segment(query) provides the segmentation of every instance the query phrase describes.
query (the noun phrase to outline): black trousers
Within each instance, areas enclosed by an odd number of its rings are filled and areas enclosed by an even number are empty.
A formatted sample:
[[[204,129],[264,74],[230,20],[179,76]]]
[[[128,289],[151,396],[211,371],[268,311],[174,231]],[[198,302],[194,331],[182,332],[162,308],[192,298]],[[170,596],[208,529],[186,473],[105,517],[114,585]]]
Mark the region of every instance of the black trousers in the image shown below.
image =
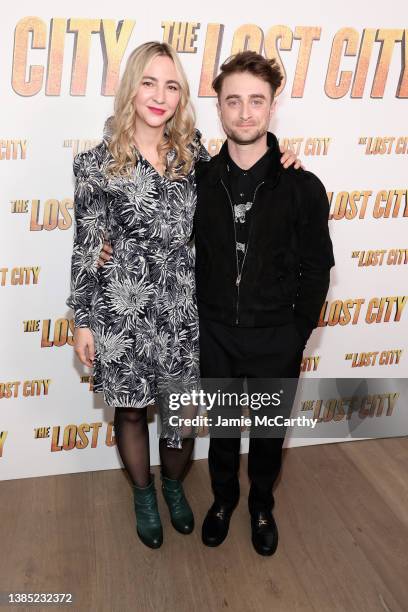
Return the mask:
[[[243,381],[246,380],[249,394],[261,391],[276,391],[276,380],[282,378],[286,379],[286,411],[289,416],[296,390],[297,380],[299,376],[304,342],[293,323],[267,328],[250,328],[230,327],[215,321],[200,318],[200,366],[204,389],[213,393],[220,385],[220,379],[224,379],[223,392],[238,392],[243,389]],[[250,481],[250,492],[248,502],[250,512],[272,509],[274,504],[272,489],[281,469],[283,445],[285,430],[280,430],[280,437],[266,437],[264,429],[260,434],[256,429],[251,429],[248,460],[248,474]],[[231,507],[238,502],[240,493],[239,482],[240,438],[240,430],[238,426],[235,433],[228,430],[228,437],[223,437],[222,428],[213,427],[210,432],[209,469],[215,501]],[[217,405],[210,411],[213,422],[220,415],[232,414],[231,410]]]

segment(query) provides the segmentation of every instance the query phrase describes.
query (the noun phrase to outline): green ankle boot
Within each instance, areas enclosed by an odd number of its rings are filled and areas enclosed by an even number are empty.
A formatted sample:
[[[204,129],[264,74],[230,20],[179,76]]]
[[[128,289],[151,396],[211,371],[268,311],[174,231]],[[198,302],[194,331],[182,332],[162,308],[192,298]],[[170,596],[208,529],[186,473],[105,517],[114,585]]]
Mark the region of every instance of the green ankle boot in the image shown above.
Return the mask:
[[[184,493],[181,481],[177,480],[173,480],[162,476],[162,487],[163,495],[170,512],[171,522],[174,528],[179,532],[183,534],[188,534],[192,532],[194,528],[194,516]]]
[[[134,503],[137,525],[137,533],[142,542],[147,546],[154,548],[159,548],[163,541],[163,531],[157,504],[156,490],[155,490],[153,474],[151,482],[147,487],[141,488],[133,485],[134,497]]]

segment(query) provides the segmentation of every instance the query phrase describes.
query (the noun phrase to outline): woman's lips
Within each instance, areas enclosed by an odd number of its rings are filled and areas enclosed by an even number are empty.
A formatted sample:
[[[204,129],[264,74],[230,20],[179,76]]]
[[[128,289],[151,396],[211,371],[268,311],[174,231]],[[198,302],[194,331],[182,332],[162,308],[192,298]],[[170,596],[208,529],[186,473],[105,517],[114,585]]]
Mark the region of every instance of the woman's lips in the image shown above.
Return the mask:
[[[162,109],[153,107],[148,107],[149,110],[155,114],[159,115],[163,115],[166,111]]]

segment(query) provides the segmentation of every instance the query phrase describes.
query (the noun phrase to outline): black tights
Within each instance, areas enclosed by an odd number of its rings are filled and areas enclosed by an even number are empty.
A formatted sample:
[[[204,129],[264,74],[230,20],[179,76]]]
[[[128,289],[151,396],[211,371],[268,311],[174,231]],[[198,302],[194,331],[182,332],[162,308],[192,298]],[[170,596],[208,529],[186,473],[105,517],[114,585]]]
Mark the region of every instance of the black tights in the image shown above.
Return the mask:
[[[122,408],[115,408],[114,424],[117,447],[123,463],[133,483],[139,487],[145,487],[149,485],[150,479],[150,461],[149,434],[147,422],[147,408]],[[166,439],[159,439],[159,449],[163,476],[176,480],[182,479],[190,459],[194,444],[194,438],[184,438],[181,449],[168,448]]]

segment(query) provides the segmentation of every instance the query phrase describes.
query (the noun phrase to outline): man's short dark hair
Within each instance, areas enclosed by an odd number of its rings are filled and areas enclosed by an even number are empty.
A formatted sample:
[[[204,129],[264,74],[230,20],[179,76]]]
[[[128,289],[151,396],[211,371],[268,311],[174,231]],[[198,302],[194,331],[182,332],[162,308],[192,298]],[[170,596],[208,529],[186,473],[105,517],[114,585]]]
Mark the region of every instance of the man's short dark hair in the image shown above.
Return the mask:
[[[211,85],[219,97],[221,92],[224,79],[231,74],[243,72],[247,72],[269,83],[271,88],[273,98],[283,79],[283,76],[280,67],[275,59],[267,59],[254,51],[247,50],[236,54],[230,57],[221,65],[220,72]]]

